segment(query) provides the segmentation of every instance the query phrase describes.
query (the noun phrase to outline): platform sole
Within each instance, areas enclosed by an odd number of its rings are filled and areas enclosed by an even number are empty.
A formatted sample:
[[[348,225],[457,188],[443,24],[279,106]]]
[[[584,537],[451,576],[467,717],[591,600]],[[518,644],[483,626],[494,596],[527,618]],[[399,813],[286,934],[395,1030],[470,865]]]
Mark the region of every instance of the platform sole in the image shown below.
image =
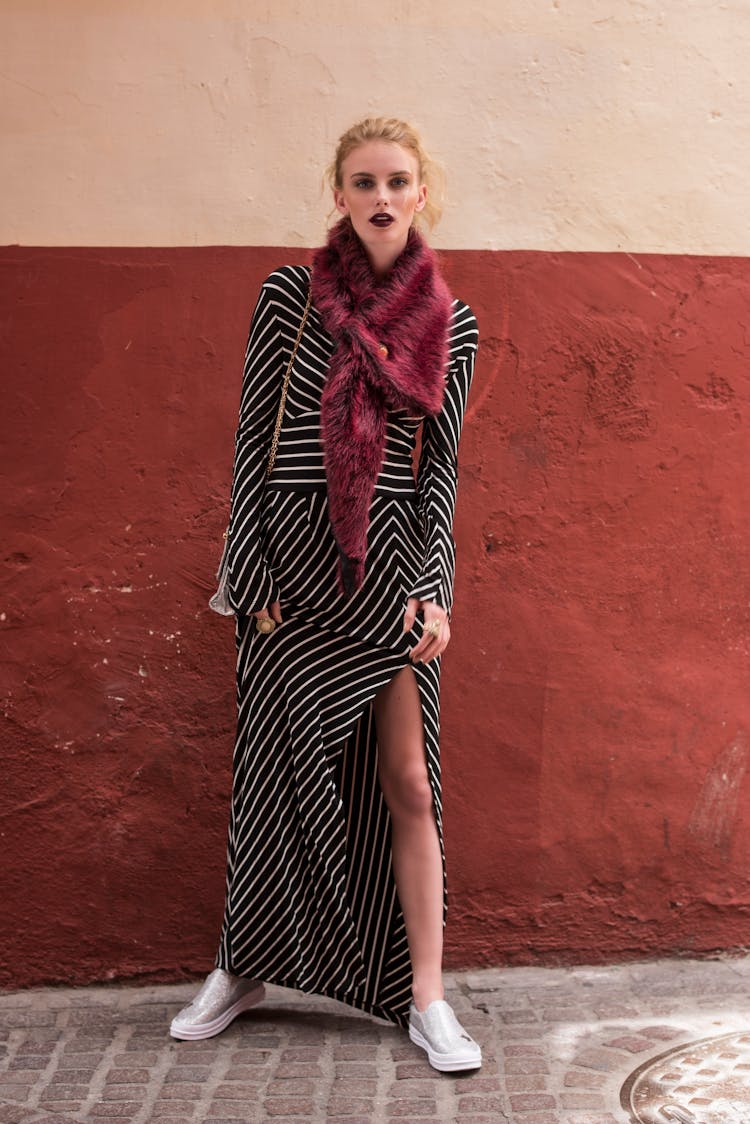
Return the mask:
[[[414,1027],[409,1025],[409,1037],[411,1041],[426,1051],[431,1066],[441,1072],[454,1072],[477,1069],[481,1067],[481,1052],[471,1058],[459,1053],[450,1054],[442,1053],[432,1050],[426,1038]]]
[[[265,993],[264,985],[260,983],[242,996],[218,1016],[209,1022],[197,1025],[188,1025],[180,1026],[178,1017],[174,1019],[170,1027],[170,1034],[174,1039],[191,1041],[205,1039],[215,1036],[225,1029],[238,1015],[256,1005],[263,1000]]]

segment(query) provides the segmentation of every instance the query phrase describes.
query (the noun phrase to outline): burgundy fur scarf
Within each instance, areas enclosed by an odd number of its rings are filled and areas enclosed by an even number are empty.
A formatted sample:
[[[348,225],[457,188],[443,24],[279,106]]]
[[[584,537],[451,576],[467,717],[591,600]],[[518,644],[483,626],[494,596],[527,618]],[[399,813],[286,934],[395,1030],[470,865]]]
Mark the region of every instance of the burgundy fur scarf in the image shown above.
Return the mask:
[[[344,218],[331,229],[326,246],[314,252],[311,296],[325,329],[336,343],[321,401],[321,434],[326,472],[330,521],[339,550],[341,589],[348,597],[363,584],[370,506],[383,459],[388,411],[403,409],[414,415],[436,415],[441,410],[448,359],[448,329],[453,304],[433,253],[413,228],[405,248],[387,277],[381,283],[375,278],[364,248],[348,218]]]

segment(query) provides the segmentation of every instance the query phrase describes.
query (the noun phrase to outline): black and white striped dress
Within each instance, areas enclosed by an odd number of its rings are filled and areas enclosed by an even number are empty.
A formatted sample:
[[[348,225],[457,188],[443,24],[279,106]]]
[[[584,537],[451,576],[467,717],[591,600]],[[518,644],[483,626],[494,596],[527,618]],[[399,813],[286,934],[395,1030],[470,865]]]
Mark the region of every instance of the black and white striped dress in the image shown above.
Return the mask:
[[[266,485],[265,472],[284,374],[304,309],[311,274],[305,266],[275,270],[263,285],[250,329],[236,442],[229,537],[230,597],[236,611],[238,719],[228,850],[226,906],[217,964],[233,973],[330,996],[405,1026],[412,979],[406,936],[391,869],[389,817],[377,779],[377,743],[371,700],[405,664],[422,631],[419,619],[409,635],[401,630],[408,596],[434,600],[450,611],[455,553],[452,528],[456,489],[456,453],[477,347],[477,324],[467,305],[454,301],[446,395],[441,415],[425,421],[416,487],[411,462],[420,418],[394,412],[389,416],[384,460],[371,505],[365,582],[353,597],[344,600],[337,586],[337,549],[329,523],[320,431],[320,399],[333,346],[313,305],[292,372],[275,467]],[[428,770],[442,850],[439,750],[439,661],[414,666],[422,704]],[[268,635],[258,633],[251,612],[280,601],[284,623]]]

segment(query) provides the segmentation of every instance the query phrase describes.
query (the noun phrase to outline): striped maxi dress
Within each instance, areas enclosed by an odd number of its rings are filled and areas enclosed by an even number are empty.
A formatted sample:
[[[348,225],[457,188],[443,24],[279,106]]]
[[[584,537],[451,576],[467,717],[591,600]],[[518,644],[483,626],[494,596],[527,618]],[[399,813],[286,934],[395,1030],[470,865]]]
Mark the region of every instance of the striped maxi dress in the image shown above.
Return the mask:
[[[452,526],[457,481],[456,452],[477,349],[477,323],[467,305],[454,300],[444,407],[436,419],[425,419],[416,485],[411,463],[421,418],[398,412],[389,413],[383,463],[370,510],[365,582],[347,601],[337,586],[337,550],[327,515],[326,482],[320,440],[320,401],[333,346],[313,304],[293,368],[274,471],[266,484],[265,474],[284,374],[297,334],[309,288],[309,268],[286,266],[272,273],[263,285],[250,327],[235,448],[229,539],[230,600],[236,611],[238,719],[228,843],[226,904],[216,965],[238,975],[329,996],[403,1026],[407,1025],[412,977],[404,923],[392,874],[389,817],[377,777],[377,741],[372,705],[375,694],[408,662],[408,653],[422,634],[420,618],[409,635],[401,630],[408,596],[434,600],[450,612],[455,554]],[[428,772],[445,871],[441,810],[438,659],[414,667],[421,700]],[[267,636],[256,631],[252,613],[280,599],[284,623]]]

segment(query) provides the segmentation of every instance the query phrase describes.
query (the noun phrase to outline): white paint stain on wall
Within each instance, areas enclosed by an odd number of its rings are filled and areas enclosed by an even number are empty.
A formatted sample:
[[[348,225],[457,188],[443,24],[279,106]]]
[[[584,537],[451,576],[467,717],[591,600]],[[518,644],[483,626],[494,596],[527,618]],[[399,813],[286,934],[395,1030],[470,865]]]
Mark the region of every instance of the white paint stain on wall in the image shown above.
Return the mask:
[[[724,853],[729,850],[739,803],[740,789],[747,767],[750,748],[747,735],[744,731],[739,731],[735,738],[718,757],[709,771],[703,784],[689,822],[689,832],[700,840]]]

